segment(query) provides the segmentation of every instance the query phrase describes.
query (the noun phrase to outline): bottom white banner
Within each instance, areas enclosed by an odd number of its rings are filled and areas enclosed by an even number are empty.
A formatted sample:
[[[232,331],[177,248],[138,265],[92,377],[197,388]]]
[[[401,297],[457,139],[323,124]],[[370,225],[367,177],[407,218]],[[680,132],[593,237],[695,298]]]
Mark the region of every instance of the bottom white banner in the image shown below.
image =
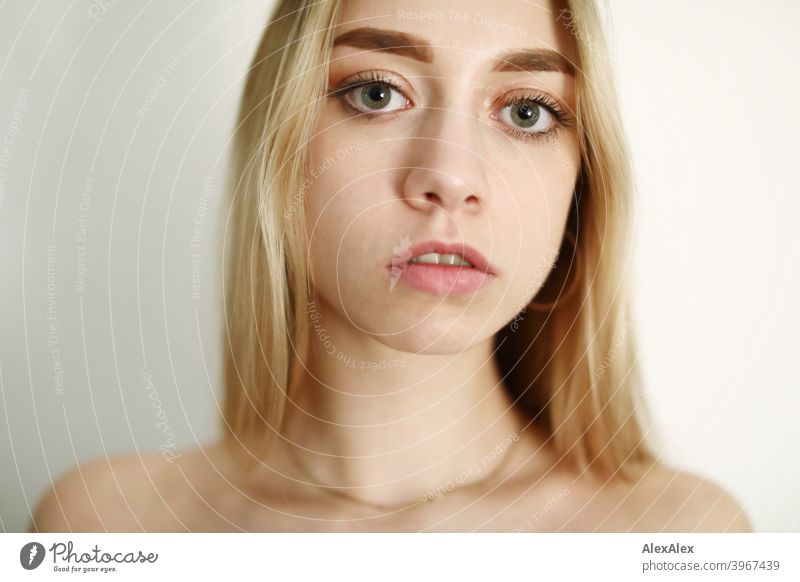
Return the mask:
[[[369,534],[352,533],[296,534],[257,533],[239,534],[62,534],[0,534],[0,581],[61,579],[82,580],[172,580],[195,574],[203,580],[218,576],[229,580],[257,575],[258,579],[347,581],[510,580],[694,580],[799,581],[798,555],[800,534],[759,533],[739,534],[602,534],[479,533]]]

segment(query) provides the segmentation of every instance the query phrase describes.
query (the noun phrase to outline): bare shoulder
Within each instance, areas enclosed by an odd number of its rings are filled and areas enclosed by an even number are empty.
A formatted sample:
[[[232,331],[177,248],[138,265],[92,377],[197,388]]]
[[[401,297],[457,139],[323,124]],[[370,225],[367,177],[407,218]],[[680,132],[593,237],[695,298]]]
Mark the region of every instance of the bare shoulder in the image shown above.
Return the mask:
[[[753,528],[745,511],[737,499],[717,483],[709,479],[688,471],[681,471],[662,464],[655,464],[633,488],[631,497],[638,516],[636,520],[635,529],[645,531],[716,532],[752,532]]]
[[[154,516],[166,513],[167,499],[173,495],[181,476],[181,468],[178,462],[168,462],[160,453],[144,453],[94,459],[74,467],[58,476],[39,500],[30,528],[33,532],[60,532],[149,531],[155,528]],[[183,466],[190,468],[196,464],[197,452],[188,452]]]

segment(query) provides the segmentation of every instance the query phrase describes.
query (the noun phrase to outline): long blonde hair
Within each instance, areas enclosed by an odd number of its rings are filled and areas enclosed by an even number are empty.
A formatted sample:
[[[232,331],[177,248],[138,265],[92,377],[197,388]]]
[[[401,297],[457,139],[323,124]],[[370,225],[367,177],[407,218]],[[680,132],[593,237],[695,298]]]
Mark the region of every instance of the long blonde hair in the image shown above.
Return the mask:
[[[558,263],[534,301],[556,296],[555,304],[546,310],[527,308],[495,335],[497,360],[504,376],[504,385],[533,420],[546,429],[559,456],[576,469],[632,479],[655,460],[643,438],[638,397],[641,388],[627,278],[632,218],[632,178],[605,43],[600,15],[593,0],[570,0],[557,18],[575,38],[578,131],[580,135],[581,165],[564,240],[571,253],[560,253]],[[342,0],[280,0],[264,33],[247,78],[240,109],[233,156],[230,215],[226,231],[230,236],[225,276],[224,424],[226,440],[252,460],[262,459],[282,429],[287,403],[297,376],[298,355],[308,345],[309,325],[303,311],[310,295],[307,276],[304,205],[293,204],[290,198],[304,195],[308,164],[308,146],[326,87],[331,47]]]

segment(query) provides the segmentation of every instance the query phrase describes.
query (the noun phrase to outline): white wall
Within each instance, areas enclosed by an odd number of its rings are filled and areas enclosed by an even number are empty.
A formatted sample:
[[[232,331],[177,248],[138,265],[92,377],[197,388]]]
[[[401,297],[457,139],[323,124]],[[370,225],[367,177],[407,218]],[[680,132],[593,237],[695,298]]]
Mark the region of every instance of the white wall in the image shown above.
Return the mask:
[[[220,361],[217,336],[221,318],[216,219],[225,179],[229,135],[242,80],[268,11],[269,1],[103,2],[82,1],[70,3],[3,3],[0,13],[0,141],[0,187],[0,396],[0,530],[20,532],[51,477],[86,459],[123,452],[194,445],[217,435]],[[800,238],[793,234],[800,198],[793,176],[800,150],[795,138],[800,131],[800,41],[793,33],[800,21],[800,4],[788,0],[750,1],[613,0],[615,52],[624,112],[638,175],[637,299],[648,399],[656,417],[665,458],[724,483],[739,497],[761,531],[800,531],[799,375],[794,364],[800,341],[796,300],[800,293]],[[193,252],[199,257],[199,298],[192,298]],[[197,249],[191,247],[195,223],[206,204]],[[163,419],[174,439],[154,425]]]
[[[800,155],[800,40],[795,31],[800,22],[800,3],[791,1],[669,0],[615,0],[614,9],[617,61],[623,109],[637,172],[639,212],[637,256],[638,308],[649,403],[661,426],[665,457],[677,464],[713,477],[733,490],[751,514],[757,528],[764,531],[800,531],[800,374],[796,365],[800,347],[800,238],[797,232],[800,197],[796,171]]]
[[[4,413],[0,415],[0,528],[12,531],[24,529],[35,502],[53,477],[81,460],[123,452],[192,445],[217,435],[217,401],[219,397],[221,288],[215,250],[219,239],[215,226],[225,178],[226,156],[243,77],[267,17],[268,2],[206,0],[190,2],[106,2],[107,10],[91,18],[92,1],[70,3],[4,3],[0,15],[0,67],[0,140],[10,125],[21,90],[23,103],[0,210],[2,293],[0,367]],[[54,248],[55,322],[48,321],[48,248]],[[192,298],[193,253],[199,253],[200,276],[199,299]],[[64,392],[58,395],[51,350],[58,347]],[[85,246],[85,286],[79,292],[79,246]],[[201,217],[199,249],[192,249],[196,217]],[[50,323],[55,323],[57,344],[49,345]],[[92,181],[87,205],[82,206],[88,180]]]

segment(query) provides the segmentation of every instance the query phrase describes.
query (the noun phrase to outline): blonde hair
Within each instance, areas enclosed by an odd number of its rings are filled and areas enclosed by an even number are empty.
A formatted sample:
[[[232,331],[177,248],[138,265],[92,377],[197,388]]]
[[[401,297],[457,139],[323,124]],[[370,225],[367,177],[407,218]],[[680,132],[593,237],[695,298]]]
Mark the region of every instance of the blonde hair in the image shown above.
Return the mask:
[[[496,334],[497,359],[509,391],[534,421],[546,429],[559,456],[576,469],[631,479],[654,461],[641,431],[638,396],[640,385],[626,276],[632,215],[632,176],[609,65],[603,57],[606,45],[597,8],[592,0],[570,0],[557,18],[575,38],[578,131],[580,136],[581,165],[567,227],[575,241],[573,253],[561,256],[535,301],[556,293],[567,283],[573,291],[559,296],[554,307],[542,311],[527,309]],[[341,0],[280,0],[262,39],[248,75],[240,109],[232,163],[232,194],[229,225],[230,243],[225,276],[226,320],[224,366],[225,395],[223,414],[226,440],[255,461],[263,457],[282,428],[288,398],[292,398],[299,359],[309,339],[309,324],[303,312],[310,295],[307,278],[305,217],[302,204],[296,205],[289,198],[304,195],[308,164],[308,146],[325,91],[331,48]]]

